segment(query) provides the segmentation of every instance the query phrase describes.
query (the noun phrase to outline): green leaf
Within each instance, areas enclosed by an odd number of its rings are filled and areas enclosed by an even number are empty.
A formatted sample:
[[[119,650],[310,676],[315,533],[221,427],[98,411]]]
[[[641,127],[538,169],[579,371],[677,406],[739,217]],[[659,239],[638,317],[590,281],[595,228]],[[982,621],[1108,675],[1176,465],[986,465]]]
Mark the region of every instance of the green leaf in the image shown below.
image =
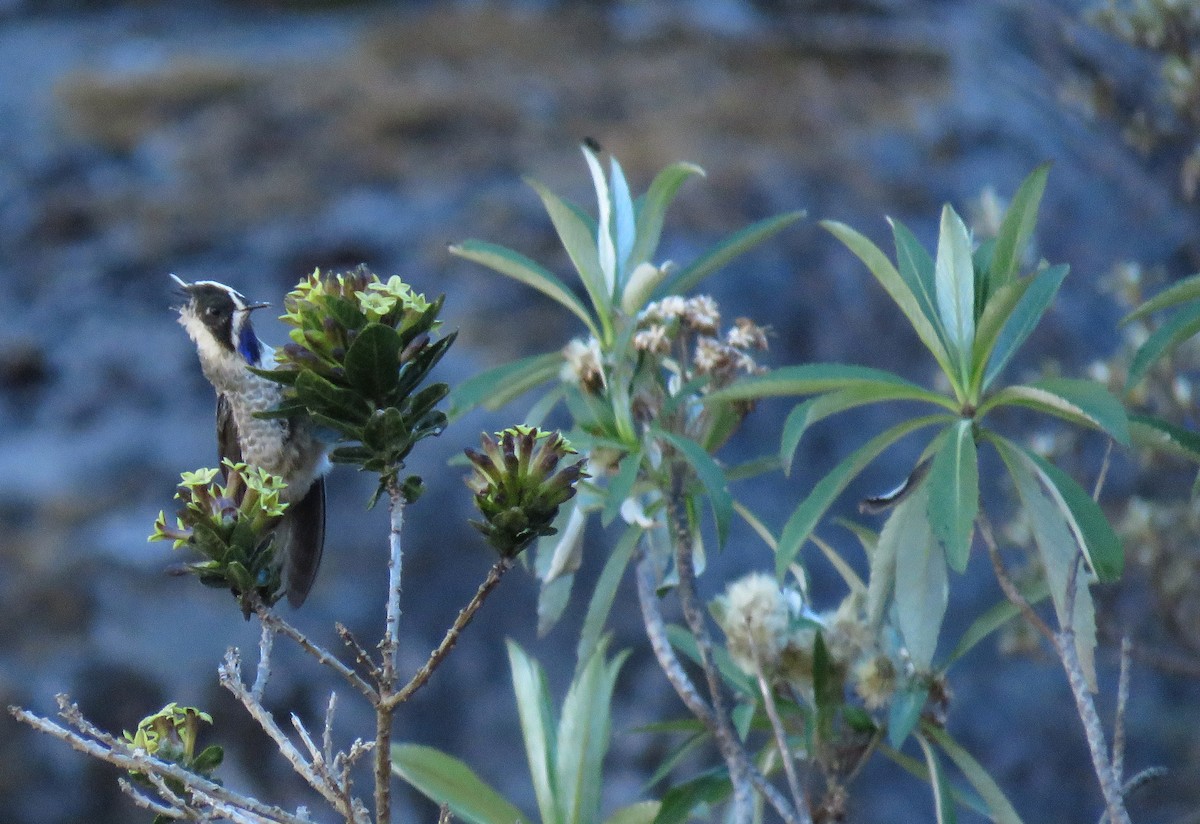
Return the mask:
[[[611,702],[616,678],[629,651],[621,652],[610,662],[606,662],[606,644],[601,641],[572,683],[563,704],[556,740],[555,779],[560,821],[569,824],[584,824],[598,820],[603,760],[608,749],[611,727]]]
[[[617,279],[617,259],[613,234],[613,204],[608,182],[597,157],[588,145],[584,144],[581,148],[590,171],[597,197],[598,209],[598,217],[594,239],[594,248],[601,278],[602,294],[608,295],[610,300],[614,292]],[[610,305],[607,301],[602,304],[597,304],[597,310],[602,311],[601,307]],[[566,237],[560,230],[560,236],[566,246]],[[581,251],[586,251],[585,245]]]
[[[816,728],[822,742],[830,742],[832,738],[832,730],[837,710],[842,702],[842,679],[837,672],[821,632],[817,632],[813,646],[813,688],[817,722]]]
[[[623,456],[619,463],[617,472],[612,478],[604,492],[604,508],[602,513],[601,522],[603,526],[608,526],[619,513],[623,503],[629,497],[638,478],[643,452],[639,449]]]
[[[295,386],[298,399],[308,408],[325,416],[340,424],[347,422],[357,425],[363,425],[371,413],[369,405],[356,392],[336,386],[325,378],[309,370],[303,370],[297,379]]]
[[[899,627],[917,670],[928,670],[931,665],[948,600],[948,586],[945,554],[935,542],[928,516],[932,491],[932,485],[925,481],[896,507],[881,532],[877,551],[878,555],[895,554],[895,581],[894,596]],[[886,549],[892,541],[896,544],[894,550]]]
[[[700,258],[667,279],[654,293],[659,297],[672,294],[684,294],[695,288],[703,280],[723,267],[735,258],[805,216],[805,211],[793,211],[756,222],[732,234],[704,253]]]
[[[1054,495],[1054,488],[1031,454],[1020,448],[996,438],[994,442],[1014,481],[1023,510],[1028,517],[1060,626],[1066,626],[1068,622],[1074,627],[1076,646],[1086,681],[1094,692],[1096,681],[1094,655],[1096,640],[1095,614],[1086,573],[1077,575],[1073,612],[1068,616],[1067,606],[1072,564],[1076,563],[1081,542],[1071,527],[1069,510],[1061,504],[1061,496]],[[1046,487],[1039,485],[1039,476]]]
[[[658,173],[643,198],[637,215],[634,245],[626,261],[626,271],[631,272],[642,262],[651,262],[660,241],[666,211],[682,184],[693,175],[705,176],[703,169],[691,163],[679,162],[667,167]]]
[[[1190,302],[1200,298],[1200,274],[1196,274],[1180,280],[1147,301],[1119,321],[1123,325],[1163,309]]]
[[[931,415],[905,421],[877,436],[850,455],[822,478],[795,510],[783,528],[776,557],[776,575],[781,580],[820,519],[847,485],[872,461],[888,447],[906,435],[919,429],[939,423],[945,423],[958,419],[948,415]]]
[[[906,689],[898,691],[894,696],[890,705],[887,732],[888,743],[893,747],[899,749],[920,720],[920,716],[928,698],[929,687],[914,683]]]
[[[613,213],[613,237],[615,245],[616,271],[622,287],[631,270],[626,266],[635,241],[636,225],[635,210],[627,180],[623,170],[616,158],[610,155],[610,176]]]
[[[1153,331],[1144,343],[1140,346],[1131,363],[1127,377],[1126,386],[1127,391],[1135,387],[1151,366],[1161,357],[1200,331],[1200,302],[1181,310],[1167,322]]]
[[[661,802],[656,800],[648,800],[627,805],[616,810],[607,818],[604,824],[653,824],[661,808]]]
[[[975,619],[963,634],[953,650],[948,656],[945,663],[946,667],[961,658],[982,640],[1021,613],[1020,607],[1006,599],[999,602]],[[1030,585],[1021,589],[1021,594],[1029,604],[1034,605],[1045,599],[1050,594],[1044,579],[1038,579]]]
[[[701,804],[717,804],[731,794],[732,787],[728,774],[722,767],[710,771],[673,787],[664,794],[659,812],[653,824],[683,824],[688,821],[694,809]]]
[[[1024,824],[1003,792],[982,766],[944,730],[932,724],[927,724],[922,726],[924,734],[935,741],[940,748],[946,753],[983,800],[995,824]]]
[[[468,240],[449,247],[451,253],[486,266],[500,273],[534,288],[561,304],[580,318],[594,337],[601,339],[599,328],[586,307],[572,291],[554,275],[535,262],[517,252],[499,245],[476,240]]]
[[[561,351],[531,356],[489,369],[472,377],[455,387],[450,394],[449,418],[453,420],[481,405],[490,410],[495,410],[536,387],[556,378],[564,363]]]
[[[598,254],[597,230],[587,224],[577,211],[540,183],[531,179],[526,180],[539,195],[562,243],[576,269],[598,315],[602,320],[608,316],[612,298],[611,288],[606,288],[605,279]],[[596,335],[599,340],[607,339]]]
[[[1123,446],[1130,443],[1127,417],[1123,406],[1104,386],[1091,380],[1060,378],[1049,378],[1030,384],[1005,387],[990,398],[979,409],[980,416],[999,406],[1008,405],[1023,406],[1076,423],[1101,430]]]
[[[724,647],[717,646],[712,649],[713,660],[724,679],[734,691],[752,700],[757,700],[759,693],[754,680],[740,669],[732,660]],[[667,629],[667,637],[670,645],[696,664],[700,665],[700,657],[695,638],[687,629],[677,625],[669,625]]]
[[[640,527],[630,525],[612,551],[593,590],[577,647],[577,668],[591,659],[600,642],[605,624],[610,613],[619,585],[643,531]]]
[[[865,236],[846,225],[835,221],[822,221],[821,225],[835,236],[866,264],[868,268],[905,316],[922,342],[933,355],[944,373],[951,377],[957,374],[946,346],[942,341],[938,330],[925,315],[918,300],[904,279],[883,252]]]
[[[374,412],[364,427],[362,441],[364,445],[376,453],[386,453],[396,449],[401,449],[409,445],[410,432],[406,424],[405,416],[396,408],[390,407]]]
[[[935,277],[938,311],[946,333],[947,345],[960,369],[964,371],[974,344],[975,332],[974,302],[975,280],[971,251],[971,239],[966,226],[950,206],[946,204],[942,211],[935,267]],[[964,378],[968,377],[960,371],[959,375]]]
[[[1138,446],[1163,450],[1195,462],[1200,462],[1200,433],[1185,429],[1169,422],[1152,416],[1140,415],[1130,415],[1129,419],[1132,442]]]
[[[512,640],[506,642],[512,673],[513,685],[530,772],[541,817],[541,824],[574,824],[560,818],[556,798],[556,787],[553,771],[556,760],[556,746],[545,677],[543,669]]]
[[[941,404],[945,399],[917,386],[905,387],[892,384],[866,383],[827,393],[798,405],[786,419],[781,438],[780,458],[785,474],[789,474],[795,451],[807,428],[825,418],[849,409],[873,403],[906,400],[922,401]]]
[[[934,797],[936,820],[939,824],[955,824],[956,820],[954,801],[951,792],[950,785],[934,750],[924,735],[918,734],[917,739],[924,754],[930,777],[930,782]]]
[[[401,341],[394,329],[379,323],[369,323],[359,331],[356,338],[346,351],[345,362],[346,377],[351,386],[361,394],[379,403],[384,401],[396,386],[399,378],[399,357],[401,349]]]
[[[976,381],[982,373],[981,390],[986,389],[1000,373],[1036,326],[1053,301],[1070,268],[1065,264],[1040,270],[1026,279],[1013,280],[1001,288],[990,300],[980,321],[974,356],[973,373]]]
[[[692,440],[655,428],[654,434],[674,447],[692,467],[704,488],[712,510],[716,527],[719,548],[725,545],[733,512],[733,499],[728,487],[724,473],[711,456]]]
[[[412,744],[397,744],[392,746],[392,768],[394,773],[437,804],[447,804],[456,817],[472,824],[529,824],[529,820],[519,810],[483,781],[463,762],[431,747]]]
[[[944,345],[946,341],[945,335],[946,331],[938,312],[937,305],[935,263],[933,259],[906,226],[900,222],[889,218],[888,222],[892,227],[896,251],[898,272],[914,296],[922,313],[930,322],[938,333],[939,339]]]
[[[861,366],[831,363],[816,363],[787,366],[759,375],[747,376],[708,396],[707,401],[722,402],[737,400],[750,400],[772,397],[819,394],[839,390],[854,390],[877,393],[879,400],[924,400],[953,410],[957,408],[949,399],[890,372]]]
[[[1027,245],[1035,227],[1040,203],[1046,184],[1049,168],[1049,163],[1038,166],[1023,182],[1014,195],[997,234],[991,265],[991,280],[994,289],[1005,284],[1017,274],[1021,254]]]
[[[945,552],[946,560],[955,571],[962,573],[967,565],[979,502],[979,484],[976,446],[974,440],[972,421],[965,419],[953,426],[951,433],[933,459],[928,479],[929,489],[929,520],[934,535]]]

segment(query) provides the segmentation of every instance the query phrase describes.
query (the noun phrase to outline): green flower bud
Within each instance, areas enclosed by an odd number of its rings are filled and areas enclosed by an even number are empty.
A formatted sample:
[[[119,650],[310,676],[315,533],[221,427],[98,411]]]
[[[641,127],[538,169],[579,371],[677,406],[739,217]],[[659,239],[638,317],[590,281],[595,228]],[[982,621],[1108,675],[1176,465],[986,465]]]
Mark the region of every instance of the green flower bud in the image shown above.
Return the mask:
[[[533,427],[518,426],[490,436],[485,433],[481,436],[481,451],[466,449],[465,453],[473,466],[473,472],[464,480],[475,495],[475,504],[485,518],[482,522],[471,522],[500,554],[506,557],[514,557],[538,537],[552,534],[556,531],[552,525],[560,506],[574,495],[578,481],[588,476],[584,469],[585,460],[560,468],[563,457],[578,454],[559,433],[539,430]]]

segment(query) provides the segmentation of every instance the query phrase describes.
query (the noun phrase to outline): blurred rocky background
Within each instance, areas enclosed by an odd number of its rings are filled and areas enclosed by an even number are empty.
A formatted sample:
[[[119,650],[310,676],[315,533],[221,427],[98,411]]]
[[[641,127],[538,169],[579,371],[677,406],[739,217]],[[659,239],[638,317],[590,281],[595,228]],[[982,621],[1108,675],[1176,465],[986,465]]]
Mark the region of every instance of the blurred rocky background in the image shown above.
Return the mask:
[[[445,315],[461,336],[439,373],[451,384],[509,358],[553,349],[581,331],[572,317],[520,286],[449,256],[445,244],[471,236],[504,243],[565,273],[568,265],[523,174],[590,204],[578,140],[591,136],[619,158],[639,191],[662,165],[682,158],[702,165],[709,177],[687,184],[666,226],[664,256],[682,262],[746,222],[800,207],[811,216],[709,281],[728,318],[744,314],[774,328],[772,363],[824,360],[871,364],[928,381],[932,364],[863,267],[815,225],[815,217],[847,221],[888,247],[885,213],[901,219],[932,245],[940,203],[949,199],[985,222],[993,192],[1005,197],[1038,162],[1054,161],[1037,238],[1039,254],[1073,268],[1058,302],[1014,369],[1081,373],[1120,348],[1114,266],[1129,260],[1165,282],[1200,269],[1200,220],[1178,173],[1189,142],[1129,142],[1131,122],[1156,124],[1157,63],[1096,26],[1084,0],[972,3],[943,0],[377,3],[270,0],[190,3],[0,1],[0,623],[0,702],[52,713],[54,693],[68,691],[102,728],[122,730],[171,699],[210,710],[229,759],[222,776],[286,806],[316,803],[217,685],[214,665],[229,644],[253,651],[258,637],[227,594],[163,575],[172,551],[145,541],[156,512],[169,507],[178,473],[214,462],[212,393],[175,318],[169,274],[230,283],[253,299],[277,302],[303,273],[362,262],[447,298]],[[1174,590],[1163,584],[1162,555],[1132,547],[1128,580],[1106,593],[1101,708],[1112,717],[1116,638],[1129,631],[1145,652],[1134,663],[1127,765],[1166,765],[1170,774],[1131,805],[1136,822],[1195,822],[1200,796],[1194,542],[1168,554]],[[952,672],[951,730],[992,771],[1028,822],[1093,822],[1102,806],[1058,663],[1040,654],[1008,654],[989,641]],[[511,575],[423,695],[400,713],[396,738],[444,746],[529,811],[534,808],[501,639],[513,636],[544,659],[557,695],[570,677],[578,614],[541,641],[534,637],[536,588],[528,574]],[[408,516],[404,661],[415,669],[475,588],[492,559],[466,522],[470,495],[446,461],[488,429],[520,420],[524,404],[469,417],[422,447],[413,465],[431,487]],[[334,648],[333,621],[343,621],[362,639],[378,638],[385,584],[385,512],[364,510],[371,481],[341,469],[333,473],[324,571],[296,623]],[[0,715],[0,823],[148,821],[116,792],[114,772],[16,724]],[[638,647],[621,678],[606,808],[636,800],[671,740],[633,731],[639,723],[683,714],[645,649],[633,609],[614,611],[618,644]],[[904,410],[878,409],[808,434],[792,478],[766,478],[738,489],[776,529],[820,473]],[[853,821],[932,821],[929,788],[881,760],[854,786]],[[1103,500],[1119,521],[1129,497],[1185,502],[1192,477],[1176,466],[1142,473],[1132,456],[1116,454]],[[268,705],[318,718],[333,680],[280,642]],[[947,621],[952,637],[1000,596],[985,560],[975,557]],[[726,454],[730,461],[775,450],[785,404],[764,404]],[[768,566],[766,550],[745,530],[710,565],[710,595],[730,573]],[[879,462],[845,500],[892,486],[911,467],[913,452]],[[1103,444],[1081,437],[1061,457],[1082,478],[1095,476]],[[816,559],[810,564],[819,608],[841,598],[835,576]],[[346,739],[371,728],[367,713],[345,694],[339,732]],[[582,579],[593,579],[609,536],[594,528]],[[404,820],[432,820],[434,811],[403,794]],[[862,565],[847,534],[829,525],[821,532]],[[284,332],[262,314],[259,334],[277,344]]]

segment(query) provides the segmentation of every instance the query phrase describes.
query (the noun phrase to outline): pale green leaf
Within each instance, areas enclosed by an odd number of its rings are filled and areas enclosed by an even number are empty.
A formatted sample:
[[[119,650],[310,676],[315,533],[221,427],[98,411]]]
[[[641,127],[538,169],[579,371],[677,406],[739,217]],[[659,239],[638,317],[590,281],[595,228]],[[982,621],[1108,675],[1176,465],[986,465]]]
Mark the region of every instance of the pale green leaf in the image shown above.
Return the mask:
[[[642,453],[639,449],[628,453],[622,457],[618,465],[618,470],[609,482],[604,492],[604,507],[602,513],[601,520],[602,526],[608,526],[619,513],[624,501],[629,497],[638,478],[642,460]]]
[[[1170,352],[1181,343],[1200,332],[1200,303],[1186,307],[1161,326],[1154,330],[1135,354],[1129,368],[1126,384],[1127,391],[1136,385],[1155,362],[1164,355]]]
[[[660,811],[653,824],[683,824],[690,819],[695,808],[703,804],[715,804],[723,800],[731,794],[732,786],[727,772],[722,767],[709,771],[672,787],[663,795]]]
[[[1027,245],[1035,227],[1041,198],[1044,191],[1049,170],[1049,164],[1042,164],[1035,169],[1022,183],[1015,194],[1003,219],[995,243],[991,265],[991,279],[993,288],[999,288],[1012,279],[1018,272],[1020,256]]]
[[[610,155],[610,183],[613,206],[613,237],[615,245],[616,263],[616,271],[621,289],[631,270],[627,264],[635,242],[636,223],[635,210],[627,180],[623,170],[616,158]]]
[[[898,220],[889,219],[892,228],[896,252],[898,272],[915,297],[922,312],[938,333],[940,341],[945,344],[945,330],[938,312],[936,291],[935,264],[933,259],[906,226]]]
[[[449,405],[447,416],[452,421],[469,411],[481,405],[488,409],[496,409],[557,376],[564,362],[560,352],[556,351],[544,354],[531,356],[495,367],[475,375],[452,389],[448,397]]]
[[[965,570],[969,556],[979,502],[979,484],[976,446],[974,440],[972,421],[964,419],[955,425],[933,459],[928,479],[930,489],[929,520],[935,536],[945,552],[947,561],[954,570],[961,573]]]
[[[585,306],[558,278],[535,262],[517,252],[498,245],[476,240],[468,240],[449,247],[451,253],[486,266],[498,272],[535,288],[553,299],[568,309],[581,319],[595,338],[601,338],[597,325]]]
[[[957,408],[950,399],[890,372],[863,366],[831,363],[814,363],[781,367],[759,375],[747,376],[722,389],[712,393],[708,399],[714,402],[724,402],[734,400],[748,400],[772,397],[817,394],[838,390],[853,389],[876,392],[879,400],[923,400],[953,410]]]
[[[394,773],[437,804],[446,804],[456,817],[470,824],[529,824],[528,819],[514,806],[479,778],[465,763],[434,748],[413,744],[397,744],[392,746],[392,768]]]
[[[919,429],[939,423],[946,423],[956,419],[949,415],[931,415],[904,421],[872,439],[846,458],[820,480],[789,518],[783,529],[776,558],[776,576],[782,580],[788,568],[820,519],[850,482],[885,449],[903,437]]]
[[[882,251],[865,236],[846,225],[835,221],[822,221],[821,225],[829,231],[861,259],[904,314],[922,342],[933,355],[946,376],[954,377],[958,374],[935,326],[925,315],[918,300],[895,267]]]
[[[599,229],[594,230],[574,208],[537,181],[526,179],[539,195],[562,243],[576,269],[598,315],[602,319],[607,318],[612,301],[612,288],[606,286],[604,273],[600,263],[596,234],[602,234]],[[604,339],[596,333],[597,339]]]
[[[948,601],[948,580],[945,554],[936,544],[928,518],[931,490],[930,483],[924,482],[896,507],[881,532],[876,554],[883,556],[890,554],[895,557],[895,582],[893,598],[896,606],[899,627],[914,664],[921,671],[929,670],[936,649],[938,637]],[[894,543],[894,549],[887,548]]]
[[[981,389],[986,389],[1000,373],[1036,326],[1053,301],[1069,270],[1068,266],[1060,265],[1041,270],[1027,279],[1010,281],[992,298],[980,323],[980,336],[976,342],[974,371],[977,379],[979,374],[983,373]],[[987,314],[994,304],[1005,310],[1005,302],[1014,294],[1017,298],[1011,310],[1004,316]],[[998,320],[998,327],[991,326],[993,319]],[[985,332],[989,337],[982,337]]]
[[[942,211],[935,267],[935,277],[938,311],[945,329],[948,346],[960,371],[967,362],[974,344],[975,328],[974,308],[975,278],[972,260],[970,235],[964,223],[950,206],[946,204]]]
[[[679,162],[665,168],[655,177],[641,202],[638,212],[634,244],[626,262],[627,269],[630,273],[642,262],[652,262],[661,238],[666,211],[684,182],[693,175],[705,176],[704,170],[694,164]]]
[[[611,726],[611,702],[616,678],[628,652],[619,653],[611,662],[606,662],[606,644],[602,642],[594,649],[590,658],[573,681],[564,701],[556,739],[555,778],[560,819],[563,824],[589,824],[598,820],[603,761],[608,749]]]
[[[938,824],[955,824],[956,820],[954,803],[949,784],[936,753],[924,735],[918,733],[916,737],[922,749],[930,776],[930,782],[934,797],[935,807],[935,817]]]
[[[974,757],[950,737],[945,730],[933,724],[925,724],[922,731],[937,743],[940,748],[945,752],[986,804],[992,820],[995,824],[1024,824],[1001,789]]]
[[[894,695],[888,709],[887,738],[889,744],[898,750],[918,723],[922,712],[928,699],[929,688],[918,683],[914,683],[907,688],[897,691]]]
[[[702,281],[740,255],[805,216],[804,211],[793,211],[759,221],[732,234],[704,253],[700,258],[677,272],[658,287],[655,294],[660,297],[672,294],[685,294],[698,286]]]
[[[605,820],[604,824],[653,824],[661,808],[661,802],[657,800],[647,800],[627,805],[616,810]]]
[[[574,824],[560,818],[553,772],[556,756],[552,715],[544,673],[537,661],[530,657],[514,641],[506,641],[519,718],[532,780],[541,818],[541,824]]]
[[[617,280],[616,270],[617,260],[613,236],[613,211],[609,185],[598,159],[592,150],[585,144],[580,146],[589,167],[597,197],[598,209],[597,231],[594,239],[598,265],[602,278],[604,293],[610,297],[614,294]]]
[[[1122,325],[1140,319],[1160,310],[1191,302],[1200,298],[1200,274],[1196,274],[1180,280],[1147,301],[1119,321]]]
[[[601,640],[605,624],[612,608],[619,585],[643,531],[639,526],[630,525],[610,554],[596,583],[590,600],[577,647],[577,668],[591,659]]]
[[[1163,450],[1195,462],[1200,462],[1200,433],[1180,427],[1162,419],[1144,415],[1129,415],[1132,442],[1138,446]]]
[[[1129,445],[1128,421],[1123,406],[1107,389],[1098,383],[1089,380],[1062,378],[1049,378],[1032,384],[1008,386],[994,394],[978,409],[981,415],[1001,405],[1023,406],[1073,422],[1101,430],[1122,445]]]

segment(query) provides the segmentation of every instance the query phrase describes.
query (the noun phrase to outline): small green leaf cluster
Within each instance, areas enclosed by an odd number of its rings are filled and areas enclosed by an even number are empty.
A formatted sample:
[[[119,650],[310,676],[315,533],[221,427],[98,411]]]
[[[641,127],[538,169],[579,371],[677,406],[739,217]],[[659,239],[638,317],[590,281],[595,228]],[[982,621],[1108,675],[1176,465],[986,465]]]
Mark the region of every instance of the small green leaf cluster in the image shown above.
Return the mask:
[[[141,720],[134,732],[124,731],[123,738],[128,745],[160,760],[177,765],[206,779],[214,780],[214,773],[223,760],[223,747],[211,745],[197,752],[200,722],[212,725],[211,715],[192,707],[181,707],[172,701],[157,712]],[[176,779],[166,778],[167,786],[178,795],[184,796],[187,792],[182,782]],[[131,778],[149,788],[154,785],[140,772],[130,771]]]
[[[566,456],[578,454],[558,432],[541,431],[534,427],[517,426],[492,435],[481,434],[481,452],[469,449],[464,451],[474,470],[465,480],[484,519],[471,522],[503,557],[515,557],[538,537],[554,534],[557,530],[552,525],[561,505],[575,496],[577,482],[586,476],[584,460],[559,468],[559,464]]]
[[[273,534],[288,505],[280,496],[286,485],[282,479],[257,467],[226,460],[220,469],[209,468],[183,473],[175,497],[182,502],[174,526],[168,525],[165,513],[160,512],[150,541],[171,540],[175,548],[192,547],[206,559],[186,564],[183,569],[198,576],[205,585],[229,589],[242,601],[243,611],[248,615],[256,598],[271,606],[283,595],[279,561],[274,555]]]
[[[332,274],[315,271],[286,296],[283,320],[291,326],[291,341],[277,353],[278,367],[257,373],[288,387],[284,402],[266,416],[287,418],[301,413],[332,432],[339,445],[329,454],[332,461],[353,464],[382,476],[377,496],[394,483],[415,443],[442,432],[447,416],[435,406],[447,395],[448,387],[441,382],[423,386],[430,372],[454,342],[455,333],[434,340],[443,299],[428,301],[396,276],[384,282],[363,265],[351,271]],[[419,493],[419,479],[408,479],[402,490],[410,499]]]

